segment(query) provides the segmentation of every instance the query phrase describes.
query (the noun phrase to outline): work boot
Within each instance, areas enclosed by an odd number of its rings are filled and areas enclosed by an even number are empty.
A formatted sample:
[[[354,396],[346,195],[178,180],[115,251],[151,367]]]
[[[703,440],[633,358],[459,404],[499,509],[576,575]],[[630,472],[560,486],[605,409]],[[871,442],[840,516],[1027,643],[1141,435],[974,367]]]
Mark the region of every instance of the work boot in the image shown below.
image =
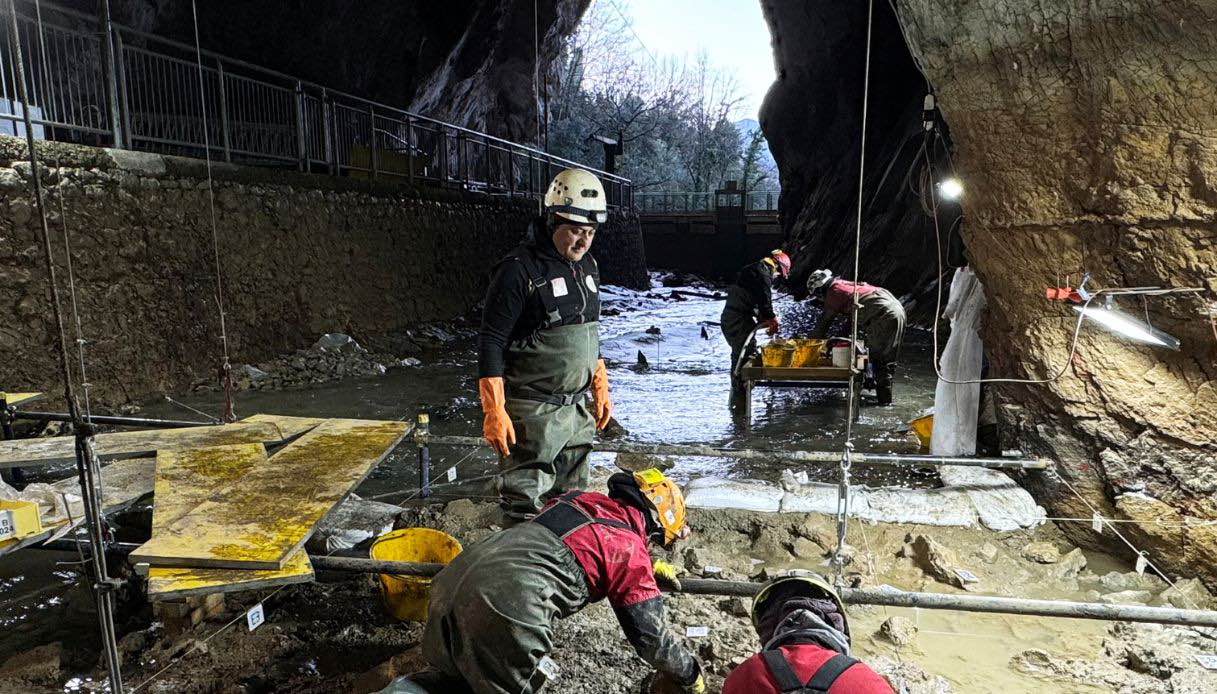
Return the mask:
[[[881,384],[877,382],[876,386],[877,404],[879,406],[887,406],[892,404],[893,398],[892,388],[890,383]]]

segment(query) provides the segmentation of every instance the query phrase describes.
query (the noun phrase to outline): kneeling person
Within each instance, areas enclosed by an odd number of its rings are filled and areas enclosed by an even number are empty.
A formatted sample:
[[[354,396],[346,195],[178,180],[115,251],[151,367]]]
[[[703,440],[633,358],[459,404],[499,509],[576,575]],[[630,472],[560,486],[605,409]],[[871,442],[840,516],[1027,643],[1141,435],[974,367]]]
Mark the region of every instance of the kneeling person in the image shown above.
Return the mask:
[[[705,688],[700,665],[691,651],[666,628],[663,598],[656,583],[647,541],[668,545],[687,534],[684,500],[679,487],[655,469],[632,474],[618,473],[609,478],[609,494],[574,491],[563,494],[534,518],[496,534],[468,548],[434,578],[423,645],[424,658],[441,673],[438,692],[462,691],[461,684],[478,694],[528,694],[539,691],[547,680],[545,656],[553,649],[553,620],[570,616],[591,603],[607,597],[628,640],[642,658],[659,672],[657,691],[701,693]],[[413,678],[422,685],[428,681],[426,675]]]
[[[842,601],[826,580],[817,575],[779,577],[764,586],[753,601],[752,621],[762,644],[762,650],[731,672],[724,685],[723,694],[766,694],[793,693],[820,694],[893,694],[888,682],[866,665],[850,656],[850,633]]]

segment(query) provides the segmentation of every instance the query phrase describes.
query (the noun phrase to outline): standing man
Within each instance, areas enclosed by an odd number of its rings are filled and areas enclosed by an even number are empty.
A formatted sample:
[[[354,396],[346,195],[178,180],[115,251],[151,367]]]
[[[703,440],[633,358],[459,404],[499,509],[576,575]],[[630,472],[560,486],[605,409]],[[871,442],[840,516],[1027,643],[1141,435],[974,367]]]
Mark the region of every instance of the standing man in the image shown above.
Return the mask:
[[[532,225],[528,239],[497,264],[486,298],[479,340],[479,390],[484,416],[483,436],[502,458],[497,484],[506,524],[522,521],[536,515],[546,500],[588,485],[588,459],[595,429],[607,426],[612,412],[605,361],[599,357],[598,319],[600,310],[598,265],[589,252],[598,225],[608,219],[604,189],[596,176],[582,169],[565,169],[554,178],[545,196],[543,216]],[[590,390],[593,406],[586,401]]]
[[[865,342],[874,372],[878,405],[890,405],[893,398],[893,379],[898,359],[906,318],[902,304],[886,289],[865,283],[854,283],[835,277],[830,270],[823,269],[813,272],[806,283],[809,296],[821,298],[823,305],[823,311],[812,337],[825,338],[833,320],[842,313],[851,316],[855,290],[859,305],[859,331],[865,335]]]
[[[702,694],[706,688],[700,664],[687,645],[667,628],[664,605],[648,549],[648,542],[667,547],[689,534],[683,496],[678,486],[656,469],[615,474],[608,479],[608,494],[573,491],[561,495],[530,521],[513,526],[467,548],[433,579],[422,651],[432,669],[408,677],[416,689],[390,689],[385,692],[433,692],[437,694],[534,694],[561,672],[548,656],[553,647],[553,621],[571,616],[593,602],[607,598],[630,645],[656,671],[644,691],[656,694]]]
[[[850,656],[851,639],[843,602],[823,577],[813,574],[808,576],[790,576],[776,579],[763,586],[753,602],[752,621],[762,644],[761,652],[751,657],[729,674],[724,685],[723,694],[771,694],[805,692],[811,694],[893,694],[893,690],[886,680],[865,664]]]
[[[738,362],[758,324],[766,327],[770,335],[776,335],[779,329],[779,321],[773,309],[772,298],[773,280],[779,275],[784,278],[788,277],[791,267],[791,259],[781,249],[772,251],[767,257],[745,266],[740,270],[734,283],[729,287],[725,305],[720,318],[721,330],[731,348],[731,405],[736,408],[741,402],[743,385],[737,375]]]

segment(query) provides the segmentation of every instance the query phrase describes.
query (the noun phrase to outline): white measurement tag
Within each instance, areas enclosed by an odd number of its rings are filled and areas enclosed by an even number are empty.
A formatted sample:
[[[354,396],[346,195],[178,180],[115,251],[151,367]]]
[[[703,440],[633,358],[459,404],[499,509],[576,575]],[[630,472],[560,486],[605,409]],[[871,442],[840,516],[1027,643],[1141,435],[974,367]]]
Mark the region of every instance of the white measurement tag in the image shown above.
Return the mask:
[[[722,567],[714,566],[710,565],[706,565],[703,569],[703,574],[721,574],[723,570]]]
[[[456,467],[454,466],[447,469],[446,475],[448,482],[455,482],[457,476],[456,471]]]
[[[1103,520],[1100,514],[1096,512],[1093,514],[1091,524],[1092,530],[1097,533],[1101,533],[1103,528]]]
[[[1199,664],[1205,668],[1211,670],[1217,670],[1217,654],[1195,654],[1194,657]]]
[[[686,628],[686,637],[695,638],[706,637],[709,633],[709,626],[690,626]]]
[[[1143,575],[1148,565],[1148,559],[1144,553],[1139,553],[1135,566],[1135,570],[1138,575]]]
[[[970,570],[956,568],[955,572],[962,581],[966,583],[975,583],[979,582],[979,578]]]
[[[258,603],[248,611],[246,616],[248,629],[251,633],[265,622],[264,608],[262,603]]]
[[[560,673],[560,668],[549,656],[543,656],[538,663],[537,668],[548,680],[552,680],[557,679]]]
[[[754,566],[765,563],[765,561],[760,559],[754,558],[750,558],[749,561],[751,566]]]
[[[12,518],[12,511],[0,511],[0,540],[9,538],[16,534],[15,525]]]

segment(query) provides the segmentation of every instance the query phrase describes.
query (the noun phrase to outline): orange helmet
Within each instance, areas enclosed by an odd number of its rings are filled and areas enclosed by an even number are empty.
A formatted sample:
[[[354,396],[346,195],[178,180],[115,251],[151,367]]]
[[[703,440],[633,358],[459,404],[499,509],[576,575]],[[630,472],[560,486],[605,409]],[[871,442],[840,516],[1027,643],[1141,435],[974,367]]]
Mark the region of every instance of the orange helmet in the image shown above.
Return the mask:
[[[792,262],[789,256],[782,249],[775,249],[764,259],[773,265],[778,271],[783,278],[787,278],[790,274]]]
[[[664,532],[663,544],[666,546],[677,540],[688,536],[689,532],[686,522],[687,514],[683,494],[677,484],[655,467],[633,473],[634,480],[642,494],[647,500],[654,511],[653,516]]]

